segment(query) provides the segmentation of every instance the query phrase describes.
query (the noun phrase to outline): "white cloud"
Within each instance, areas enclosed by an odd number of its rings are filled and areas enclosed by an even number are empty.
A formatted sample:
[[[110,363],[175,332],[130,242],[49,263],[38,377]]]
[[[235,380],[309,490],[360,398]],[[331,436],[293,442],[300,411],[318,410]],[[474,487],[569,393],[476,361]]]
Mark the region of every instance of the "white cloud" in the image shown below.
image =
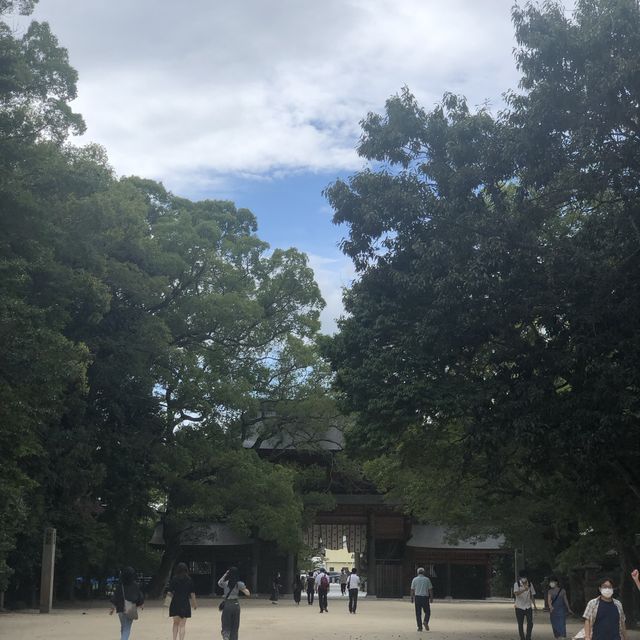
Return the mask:
[[[438,102],[446,90],[466,95],[472,105],[501,105],[501,93],[516,86],[518,78],[512,53],[515,42],[509,13],[514,0],[259,0],[41,0],[34,18],[49,21],[79,72],[79,96],[74,108],[85,116],[88,126],[86,138],[104,145],[117,172],[158,179],[175,192],[188,196],[229,197],[233,178],[263,179],[309,171],[339,172],[356,170],[363,164],[353,149],[360,133],[359,122],[370,111],[381,111],[387,98],[407,85],[426,109]],[[336,319],[342,312],[342,290],[354,277],[353,267],[346,257],[325,257],[320,246],[309,258],[327,305],[322,315],[323,331],[334,333]]]
[[[428,108],[448,89],[467,94],[474,105],[488,99],[499,104],[501,93],[516,84],[510,9],[513,0],[276,0],[192,0],[182,3],[166,0],[42,1],[35,17],[49,20],[80,74],[78,108],[88,122],[87,138],[104,144],[117,171],[162,179],[170,188],[188,189],[191,180],[199,184],[211,177],[240,172],[260,174],[278,170],[351,170],[361,165],[353,150],[359,131],[359,121],[371,110],[381,110],[385,99],[406,83]]]
[[[336,321],[344,312],[342,301],[343,290],[351,284],[355,275],[355,270],[350,260],[342,256],[337,258],[308,254],[309,265],[314,271],[316,280],[326,303],[326,307],[321,314],[322,332],[328,334],[334,334],[337,328]]]

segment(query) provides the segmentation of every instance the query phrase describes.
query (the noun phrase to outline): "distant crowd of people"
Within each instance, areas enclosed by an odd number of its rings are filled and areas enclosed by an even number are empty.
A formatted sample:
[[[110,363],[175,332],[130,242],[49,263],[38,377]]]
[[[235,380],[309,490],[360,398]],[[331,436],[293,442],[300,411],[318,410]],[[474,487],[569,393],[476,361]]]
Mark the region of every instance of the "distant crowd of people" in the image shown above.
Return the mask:
[[[613,597],[615,585],[611,578],[603,578],[599,583],[599,595],[588,602],[583,615],[584,627],[573,639],[598,640],[628,640],[622,603]],[[195,588],[186,564],[178,563],[168,586],[166,598],[172,623],[172,640],[185,640],[187,621],[197,607]],[[123,570],[111,600],[110,614],[117,613],[120,624],[120,640],[129,640],[133,622],[138,618],[138,610],[144,607],[144,596],[136,580],[135,570],[130,566]],[[221,612],[221,635],[224,640],[238,640],[240,620],[239,594],[250,596],[249,588],[239,578],[238,568],[232,566],[217,582],[224,593],[219,608]],[[535,586],[530,582],[527,570],[521,570],[513,586],[514,606],[520,640],[532,640],[533,612],[537,610]],[[324,567],[295,577],[293,585],[293,597],[295,604],[300,605],[302,593],[306,589],[308,605],[313,605],[316,594],[320,613],[328,613],[329,576]],[[566,591],[557,577],[551,576],[545,598],[554,639],[561,640],[567,637],[566,618],[573,614]],[[429,629],[434,592],[433,585],[424,568],[419,568],[410,585],[411,602],[414,606],[418,632]],[[348,612],[356,615],[361,581],[356,568],[350,571],[343,568],[339,578],[341,596],[348,596]],[[277,605],[282,587],[280,573],[276,572],[272,579],[271,601]],[[634,570],[630,577],[640,591],[639,570]]]

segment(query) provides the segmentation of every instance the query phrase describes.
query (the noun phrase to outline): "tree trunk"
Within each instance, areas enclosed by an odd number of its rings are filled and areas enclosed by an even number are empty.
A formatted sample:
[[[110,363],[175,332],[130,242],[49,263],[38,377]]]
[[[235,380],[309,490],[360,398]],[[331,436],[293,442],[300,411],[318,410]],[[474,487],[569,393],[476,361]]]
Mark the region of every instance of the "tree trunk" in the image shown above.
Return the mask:
[[[635,597],[634,592],[636,588],[630,576],[631,571],[636,565],[638,558],[637,554],[634,550],[634,543],[633,534],[629,534],[628,523],[623,515],[629,512],[633,505],[620,505],[617,510],[610,512],[610,520],[621,571],[620,582],[620,597],[626,617],[628,628],[636,628],[637,615]]]
[[[621,570],[620,598],[622,603],[626,618],[627,624],[627,628],[637,629],[638,611],[635,610],[636,606],[635,592],[636,588],[630,577],[630,573],[635,566],[633,549],[626,547],[619,549],[619,554]]]
[[[179,557],[181,550],[180,537],[179,533],[170,537],[165,537],[165,549],[157,572],[153,577],[148,587],[147,594],[147,598],[160,598],[163,594],[164,588],[167,583],[174,565]]]

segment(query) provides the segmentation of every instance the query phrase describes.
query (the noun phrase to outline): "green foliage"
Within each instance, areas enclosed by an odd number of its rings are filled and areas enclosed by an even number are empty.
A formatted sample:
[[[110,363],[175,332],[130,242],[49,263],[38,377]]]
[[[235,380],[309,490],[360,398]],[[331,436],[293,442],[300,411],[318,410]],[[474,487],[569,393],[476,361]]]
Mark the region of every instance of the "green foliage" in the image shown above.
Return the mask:
[[[148,540],[160,505],[164,505],[167,535],[192,521],[222,519],[238,529],[295,549],[304,508],[295,471],[261,461],[254,452],[241,449],[244,431],[277,407],[292,429],[304,423],[304,412],[318,406],[318,425],[335,406],[323,400],[328,372],[314,369],[319,363],[314,345],[323,302],[305,256],[295,249],[271,249],[256,236],[257,223],[251,212],[224,201],[193,202],[173,195],[157,183],[135,177],[116,179],[100,146],[78,148],[65,144],[69,134],[82,132],[84,124],[67,104],[76,97],[76,74],[47,24],[33,23],[17,38],[6,23],[0,23],[0,313],[0,337],[3,347],[0,362],[0,462],[4,471],[0,491],[0,589],[15,567],[23,584],[36,579],[42,527],[50,524],[58,529],[60,593],[72,593],[76,576],[112,572],[123,563],[148,563],[139,550]],[[19,10],[29,14],[33,2],[0,2],[0,13]]]
[[[640,306],[638,247],[638,130],[640,9],[632,0],[582,0],[572,21],[553,3],[514,10],[522,91],[508,96],[508,109],[496,117],[481,109],[473,113],[462,98],[449,95],[433,111],[425,112],[407,90],[388,100],[384,115],[368,114],[358,152],[375,166],[327,188],[337,223],[348,224],[349,233],[342,246],[357,266],[358,278],[345,297],[346,316],[339,322],[340,333],[324,347],[334,366],[345,410],[356,412],[359,420],[351,435],[351,446],[373,459],[366,469],[384,488],[403,496],[409,510],[423,518],[458,526],[460,531],[505,532],[513,545],[525,543],[549,563],[564,548],[582,540],[578,533],[592,527],[614,540],[623,567],[633,553],[630,532],[638,530],[637,499],[640,494],[638,314]]]

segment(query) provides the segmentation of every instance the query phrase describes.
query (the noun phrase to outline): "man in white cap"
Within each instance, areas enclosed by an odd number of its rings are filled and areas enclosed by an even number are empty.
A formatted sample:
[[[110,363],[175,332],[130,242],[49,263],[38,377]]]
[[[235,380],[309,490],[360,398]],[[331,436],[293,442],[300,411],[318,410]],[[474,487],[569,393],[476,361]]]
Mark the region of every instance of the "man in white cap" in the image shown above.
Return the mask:
[[[413,579],[411,585],[411,602],[415,604],[415,611],[418,631],[422,631],[424,626],[425,630],[429,631],[430,609],[430,605],[433,601],[433,586],[429,578],[425,574],[425,568],[418,568],[417,574]],[[422,619],[422,613],[424,610],[424,623]]]

